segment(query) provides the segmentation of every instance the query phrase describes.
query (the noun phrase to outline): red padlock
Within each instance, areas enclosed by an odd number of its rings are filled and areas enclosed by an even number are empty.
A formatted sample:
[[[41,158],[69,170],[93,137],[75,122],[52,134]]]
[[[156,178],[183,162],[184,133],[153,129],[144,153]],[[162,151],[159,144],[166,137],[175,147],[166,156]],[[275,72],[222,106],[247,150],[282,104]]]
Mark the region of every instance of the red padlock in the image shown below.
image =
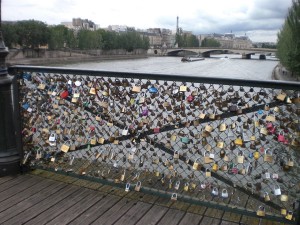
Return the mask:
[[[69,94],[68,90],[63,91],[60,95],[60,96],[62,99],[66,99],[67,98]]]

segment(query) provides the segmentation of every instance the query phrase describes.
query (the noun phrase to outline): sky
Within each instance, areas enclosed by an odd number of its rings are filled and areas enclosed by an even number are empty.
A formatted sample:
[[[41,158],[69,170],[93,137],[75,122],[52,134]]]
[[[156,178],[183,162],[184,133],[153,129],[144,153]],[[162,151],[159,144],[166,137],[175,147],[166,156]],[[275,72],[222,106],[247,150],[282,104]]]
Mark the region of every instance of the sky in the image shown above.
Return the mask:
[[[185,31],[192,31],[194,35],[217,33],[222,34],[231,32],[237,35],[246,35],[254,42],[276,42],[277,38],[277,34],[280,30],[286,18],[288,11],[292,4],[292,0],[164,0],[153,0],[149,1],[137,0],[34,0],[2,0],[2,20],[7,21],[25,20],[32,19],[41,21],[49,25],[57,25],[63,22],[71,22],[73,18],[89,19],[102,28],[106,28],[110,25],[124,25],[138,29],[157,28],[176,29],[177,15],[179,18],[179,26]]]

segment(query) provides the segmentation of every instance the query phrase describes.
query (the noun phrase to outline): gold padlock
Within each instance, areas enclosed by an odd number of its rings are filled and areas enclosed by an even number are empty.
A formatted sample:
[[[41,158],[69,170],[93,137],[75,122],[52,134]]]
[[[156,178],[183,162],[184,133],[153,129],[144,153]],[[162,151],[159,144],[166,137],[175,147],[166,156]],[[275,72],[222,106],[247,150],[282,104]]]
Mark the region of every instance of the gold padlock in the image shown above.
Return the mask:
[[[211,177],[211,171],[208,169],[207,168],[205,173],[206,177]]]
[[[292,211],[288,211],[285,217],[287,220],[292,220],[293,216],[293,212]]]
[[[264,217],[265,215],[265,208],[263,206],[259,206],[259,207],[256,214],[258,215],[256,216]]]
[[[223,132],[224,131],[226,130],[226,125],[227,124],[223,123],[219,126],[219,131]]]
[[[185,183],[184,186],[184,191],[188,191],[189,189],[189,183]]]
[[[266,201],[266,202],[270,201],[270,197],[267,191],[266,193],[265,191],[264,196],[264,201]]]
[[[215,172],[217,172],[219,168],[217,163],[214,163],[212,167],[212,170]]]
[[[197,171],[201,169],[201,166],[198,161],[201,159],[199,158],[198,158],[194,161],[193,166],[193,170],[197,170]]]

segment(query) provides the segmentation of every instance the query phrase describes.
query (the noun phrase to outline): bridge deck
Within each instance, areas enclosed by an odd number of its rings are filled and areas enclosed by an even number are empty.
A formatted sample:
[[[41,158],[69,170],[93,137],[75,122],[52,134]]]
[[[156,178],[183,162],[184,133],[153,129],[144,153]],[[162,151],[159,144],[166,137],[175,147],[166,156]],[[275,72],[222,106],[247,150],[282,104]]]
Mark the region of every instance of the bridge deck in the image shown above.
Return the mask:
[[[269,221],[264,219],[260,220],[259,219],[226,212],[211,208],[204,207],[167,199],[132,191],[127,193],[124,190],[101,184],[80,179],[74,178],[40,170],[36,170],[29,174],[10,177],[10,176],[0,178],[0,224],[4,225],[9,224],[27,224],[31,225],[54,224],[119,224],[165,224],[169,225],[182,224],[199,224],[203,225],[216,224],[226,225],[249,224],[253,225],[264,224],[281,224],[283,223]]]

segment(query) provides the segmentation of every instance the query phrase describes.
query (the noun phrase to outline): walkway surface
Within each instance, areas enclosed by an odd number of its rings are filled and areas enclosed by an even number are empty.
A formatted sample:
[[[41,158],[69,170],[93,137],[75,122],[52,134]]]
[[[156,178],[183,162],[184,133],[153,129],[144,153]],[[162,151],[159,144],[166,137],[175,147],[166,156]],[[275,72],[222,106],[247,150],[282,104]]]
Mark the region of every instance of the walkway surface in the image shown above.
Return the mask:
[[[151,224],[161,224],[170,225],[183,224],[192,225],[196,224],[207,225],[213,224],[220,225],[228,225],[247,224],[251,225],[266,224],[284,224],[277,222],[269,221],[252,217],[243,216],[233,213],[226,212],[216,209],[205,207],[145,194],[133,191],[127,192],[121,189],[106,185],[81,179],[66,176],[41,170],[36,170],[28,174],[15,176],[0,177],[0,224],[5,225],[9,224],[13,225],[22,224],[30,225],[55,224],[60,225],[69,224],[75,225],[96,224],[102,225],[111,224],[129,225],[134,224],[144,225]]]

